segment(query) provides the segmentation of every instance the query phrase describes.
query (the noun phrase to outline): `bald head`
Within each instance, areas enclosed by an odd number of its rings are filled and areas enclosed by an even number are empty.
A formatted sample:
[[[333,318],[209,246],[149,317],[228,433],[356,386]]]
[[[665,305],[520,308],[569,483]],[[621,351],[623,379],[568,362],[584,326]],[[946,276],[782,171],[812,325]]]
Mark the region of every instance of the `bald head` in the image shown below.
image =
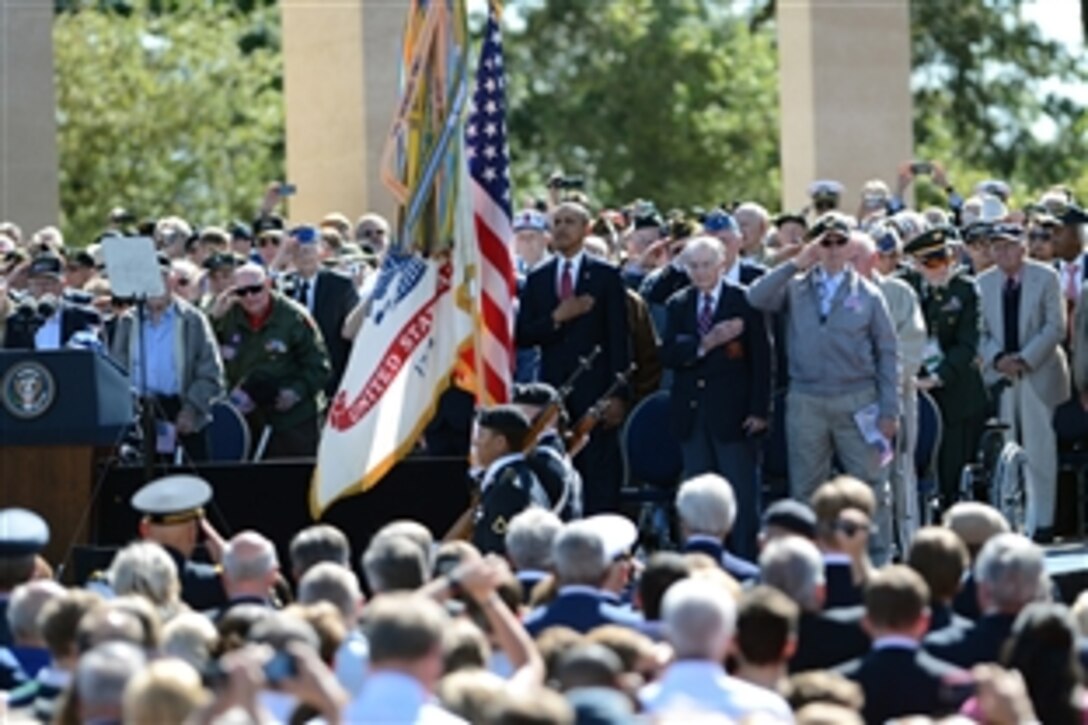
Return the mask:
[[[1002,514],[991,506],[980,502],[960,502],[953,505],[944,515],[944,525],[955,533],[964,542],[973,560],[989,539],[998,534],[1009,532],[1009,526]]]
[[[255,531],[250,530],[239,533],[230,540],[225,549],[222,562],[224,578],[228,595],[234,598],[240,596],[267,596],[268,590],[273,583],[279,568],[278,559],[275,548],[271,541]]]

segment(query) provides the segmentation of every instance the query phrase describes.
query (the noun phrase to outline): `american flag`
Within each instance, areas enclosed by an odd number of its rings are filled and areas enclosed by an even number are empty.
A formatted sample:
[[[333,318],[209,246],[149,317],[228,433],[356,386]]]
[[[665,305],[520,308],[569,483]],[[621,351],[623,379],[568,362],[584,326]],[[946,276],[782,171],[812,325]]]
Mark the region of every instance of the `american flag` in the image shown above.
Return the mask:
[[[508,401],[514,361],[513,327],[516,283],[512,246],[511,190],[505,116],[505,88],[500,21],[495,3],[489,3],[489,11],[478,67],[471,111],[466,124],[466,147],[472,186],[474,221],[481,259],[480,280],[482,328],[478,358],[483,369],[482,381],[477,394],[486,405]]]

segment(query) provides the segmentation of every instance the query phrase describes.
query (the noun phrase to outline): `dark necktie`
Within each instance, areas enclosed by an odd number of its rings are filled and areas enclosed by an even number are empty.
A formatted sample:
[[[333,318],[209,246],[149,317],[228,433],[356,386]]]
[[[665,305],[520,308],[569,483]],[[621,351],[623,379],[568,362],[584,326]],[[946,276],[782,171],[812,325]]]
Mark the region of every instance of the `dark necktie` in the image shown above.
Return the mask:
[[[310,284],[309,280],[301,279],[297,289],[297,301],[301,303],[303,306],[308,307],[308,299]]]
[[[560,281],[559,292],[559,296],[560,300],[565,300],[573,296],[574,290],[572,265],[570,261],[566,260],[563,264],[563,268]]]
[[[705,336],[710,330],[713,324],[713,319],[714,311],[712,303],[712,297],[708,294],[704,294],[701,308],[698,319],[698,330],[700,336]]]
[[[1003,293],[1004,350],[1007,353],[1018,353],[1020,348],[1019,333],[1019,312],[1021,292],[1021,287],[1015,278],[1009,277],[1006,281]]]

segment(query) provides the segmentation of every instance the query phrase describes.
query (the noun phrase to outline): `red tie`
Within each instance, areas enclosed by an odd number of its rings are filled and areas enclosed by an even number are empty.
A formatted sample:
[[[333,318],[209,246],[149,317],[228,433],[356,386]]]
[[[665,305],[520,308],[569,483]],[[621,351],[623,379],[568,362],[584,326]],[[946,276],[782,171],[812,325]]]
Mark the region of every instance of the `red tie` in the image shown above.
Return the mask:
[[[565,300],[573,296],[574,290],[572,268],[571,262],[567,259],[563,264],[563,269],[560,281],[559,292],[559,296],[560,300]]]

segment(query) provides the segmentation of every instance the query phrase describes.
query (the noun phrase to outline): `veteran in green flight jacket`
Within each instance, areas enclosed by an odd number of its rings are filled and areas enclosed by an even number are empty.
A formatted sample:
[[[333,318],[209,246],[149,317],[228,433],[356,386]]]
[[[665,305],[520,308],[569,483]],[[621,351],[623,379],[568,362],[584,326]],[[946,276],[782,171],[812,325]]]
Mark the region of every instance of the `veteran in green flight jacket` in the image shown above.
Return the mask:
[[[331,371],[330,362],[319,330],[305,308],[271,289],[264,269],[255,264],[246,264],[235,270],[232,287],[217,299],[212,311],[213,322],[225,368],[231,400],[246,417],[256,439],[268,425],[272,431],[264,454],[267,458],[309,456],[316,454],[319,431],[319,416],[326,404],[324,388]]]
[[[915,269],[903,273],[903,277],[917,292],[926,326],[928,338],[922,370],[918,372],[919,388],[930,392],[942,412],[943,435],[938,456],[938,472],[943,508],[956,502],[963,466],[975,458],[988,404],[987,393],[982,380],[977,353],[980,335],[980,299],[975,280],[955,264],[955,254],[949,243],[955,238],[955,230],[949,227],[937,227],[922,234],[906,245],[903,251],[914,259]]]

